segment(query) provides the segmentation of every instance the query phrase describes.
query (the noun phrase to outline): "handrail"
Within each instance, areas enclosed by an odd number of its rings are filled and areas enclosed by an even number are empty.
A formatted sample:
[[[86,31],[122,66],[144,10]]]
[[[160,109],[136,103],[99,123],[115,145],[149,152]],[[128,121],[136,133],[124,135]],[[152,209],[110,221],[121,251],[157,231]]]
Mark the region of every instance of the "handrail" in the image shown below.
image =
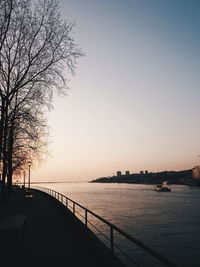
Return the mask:
[[[169,260],[169,259],[153,250],[153,249],[149,247],[142,242],[113,224],[108,221],[102,217],[93,212],[87,208],[78,203],[62,194],[54,190],[38,186],[34,187],[35,188],[47,193],[59,200],[59,201],[69,209],[69,206],[72,210],[74,215],[76,215],[76,205],[85,211],[85,216],[81,215],[81,217],[85,219],[85,226],[88,227],[88,222],[92,225],[88,220],[88,213],[92,215],[110,227],[110,238],[106,238],[110,241],[110,250],[114,255],[114,247],[118,248],[121,252],[122,251],[114,242],[114,232],[113,230],[117,231],[118,233],[125,237],[130,241],[150,254],[155,258],[161,262],[166,266],[171,267],[175,267],[176,265]],[[72,206],[69,205],[69,200],[72,204]],[[97,230],[102,234],[104,235],[100,230],[96,229]],[[124,254],[126,256],[130,259],[130,257],[126,255],[125,251]],[[65,203],[64,201],[63,199],[65,199]],[[79,215],[81,214],[77,212]],[[135,262],[133,259],[131,260]]]

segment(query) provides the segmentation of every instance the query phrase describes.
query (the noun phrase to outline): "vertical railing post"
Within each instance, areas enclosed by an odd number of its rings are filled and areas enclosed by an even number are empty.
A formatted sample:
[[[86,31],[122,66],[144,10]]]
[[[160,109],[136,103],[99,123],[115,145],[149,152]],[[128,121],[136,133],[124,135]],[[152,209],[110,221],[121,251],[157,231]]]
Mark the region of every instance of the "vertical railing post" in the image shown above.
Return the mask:
[[[63,195],[61,195],[61,201],[63,205]]]
[[[114,241],[113,232],[113,228],[114,227],[110,226],[110,245],[111,253],[114,253]]]
[[[85,210],[85,225],[87,228],[87,220],[88,222],[87,218],[88,214],[87,215],[87,210]]]
[[[75,202],[73,202],[73,214],[75,214]]]
[[[68,209],[68,198],[66,198],[66,206]]]

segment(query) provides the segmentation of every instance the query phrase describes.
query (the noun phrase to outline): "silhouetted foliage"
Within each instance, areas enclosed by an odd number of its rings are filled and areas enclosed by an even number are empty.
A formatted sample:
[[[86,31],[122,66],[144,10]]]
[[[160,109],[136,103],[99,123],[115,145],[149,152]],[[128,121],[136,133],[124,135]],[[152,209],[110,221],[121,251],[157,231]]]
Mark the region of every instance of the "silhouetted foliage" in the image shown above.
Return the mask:
[[[82,55],[80,50],[75,43],[72,37],[73,24],[62,19],[59,11],[58,2],[55,0],[40,0],[36,1],[26,0],[0,0],[0,109],[0,158],[2,174],[2,183],[4,188],[7,176],[8,187],[11,191],[13,170],[26,165],[28,161],[37,155],[43,150],[42,147],[46,144],[45,137],[48,131],[44,115],[45,109],[50,108],[51,104],[52,96],[55,91],[61,94],[66,94],[67,86],[67,71],[73,72],[75,68],[77,58]]]

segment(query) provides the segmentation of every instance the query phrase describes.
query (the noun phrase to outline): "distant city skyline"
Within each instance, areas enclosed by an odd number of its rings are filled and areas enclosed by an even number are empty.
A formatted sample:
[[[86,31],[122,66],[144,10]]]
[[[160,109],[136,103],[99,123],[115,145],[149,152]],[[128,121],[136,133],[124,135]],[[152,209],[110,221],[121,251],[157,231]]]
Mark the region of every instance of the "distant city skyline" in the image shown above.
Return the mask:
[[[31,170],[31,180],[36,181],[86,181],[105,176],[111,176],[119,170],[123,172],[128,170],[132,173],[142,170],[156,171],[186,170],[200,164],[200,132],[199,121],[200,107],[199,103],[200,95],[200,33],[200,1],[194,0],[171,0],[167,1],[155,0],[111,0],[107,1],[87,0],[60,0],[61,11],[64,18],[76,22],[74,38],[85,54],[78,62],[75,76],[70,76],[68,96],[63,98],[54,95],[54,110],[48,114],[51,131],[50,156],[45,164],[36,170]]]

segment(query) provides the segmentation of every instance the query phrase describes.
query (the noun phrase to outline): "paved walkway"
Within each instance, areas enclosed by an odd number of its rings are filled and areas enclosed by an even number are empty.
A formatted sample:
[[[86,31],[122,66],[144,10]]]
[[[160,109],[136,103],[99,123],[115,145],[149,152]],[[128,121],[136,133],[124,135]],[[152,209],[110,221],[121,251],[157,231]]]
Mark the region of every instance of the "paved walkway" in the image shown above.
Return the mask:
[[[2,239],[0,239],[0,266],[3,267],[19,266],[38,267],[52,266],[57,267],[61,266],[72,267],[116,267],[123,266],[109,258],[85,232],[76,221],[71,213],[62,207],[58,201],[42,192],[34,190],[34,198],[31,200],[25,199],[23,190],[16,190],[13,195],[13,199],[8,201],[0,202],[0,218],[12,215],[26,215],[24,226],[21,239],[15,236],[15,232],[10,236],[10,240],[6,246],[2,246]]]

